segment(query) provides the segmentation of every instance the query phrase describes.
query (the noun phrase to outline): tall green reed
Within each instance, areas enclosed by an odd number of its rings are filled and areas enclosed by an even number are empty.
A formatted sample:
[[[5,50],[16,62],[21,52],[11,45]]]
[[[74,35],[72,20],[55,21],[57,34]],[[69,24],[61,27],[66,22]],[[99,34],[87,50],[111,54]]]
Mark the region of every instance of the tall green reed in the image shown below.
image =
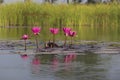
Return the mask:
[[[88,4],[82,5],[78,4],[72,5],[74,4],[59,4],[61,5],[55,4],[40,4],[29,2],[25,2],[27,3],[22,3],[4,4],[0,5],[0,26],[13,26],[11,27],[18,26],[32,26],[39,25],[43,28],[48,27],[60,27],[60,28],[64,26],[74,27],[89,26],[103,26],[101,27],[108,26],[118,26],[120,23],[120,5],[118,4]]]

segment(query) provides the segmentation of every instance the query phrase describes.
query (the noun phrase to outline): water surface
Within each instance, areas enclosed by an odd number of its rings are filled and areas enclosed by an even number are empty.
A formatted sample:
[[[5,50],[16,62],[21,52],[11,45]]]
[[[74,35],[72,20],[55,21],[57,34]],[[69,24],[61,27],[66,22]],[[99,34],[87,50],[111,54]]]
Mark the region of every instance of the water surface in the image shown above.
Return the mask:
[[[104,41],[120,41],[120,36],[119,38],[120,31],[120,27],[112,26],[111,28],[110,26],[108,27],[109,26],[104,27],[100,27],[96,26],[92,27],[88,26],[83,26],[81,27],[73,27],[72,29],[76,31],[77,32],[77,36],[73,39],[76,40],[89,40]],[[5,40],[12,39],[10,40],[16,39],[20,39],[23,34],[27,34],[30,35],[31,39],[34,39],[34,36],[32,34],[31,29],[30,27],[26,28],[28,27],[21,27],[23,28],[19,27],[13,28],[13,26],[6,28],[0,28],[0,40]],[[39,37],[39,40],[45,41],[43,40],[49,41],[47,40],[52,40],[52,35],[49,30],[50,27],[42,27]],[[62,31],[61,30],[57,36],[56,34],[56,40],[64,40],[65,37],[64,36]],[[67,39],[70,40],[70,38]]]
[[[119,80],[120,78],[119,73],[120,75],[120,55],[118,54],[95,54],[89,53],[82,55],[75,55],[71,53],[67,55],[61,55],[63,53],[60,53],[60,55],[30,55],[26,56],[27,55],[11,54],[0,54],[0,80]]]

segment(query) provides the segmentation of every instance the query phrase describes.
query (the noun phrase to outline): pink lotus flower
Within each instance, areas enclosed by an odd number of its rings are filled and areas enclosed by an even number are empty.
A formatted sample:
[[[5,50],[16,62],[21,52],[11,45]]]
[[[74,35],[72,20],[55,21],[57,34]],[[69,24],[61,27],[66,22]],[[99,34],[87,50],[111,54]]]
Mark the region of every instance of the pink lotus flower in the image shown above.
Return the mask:
[[[23,40],[27,40],[28,39],[28,35],[24,34],[22,37]]]
[[[59,31],[59,29],[57,28],[50,28],[50,31],[53,35],[53,48],[55,45],[55,36]]]
[[[74,40],[72,40],[75,35],[76,37],[76,32],[74,31],[69,31],[69,35],[71,38],[71,43],[70,48],[73,42],[72,41]]]
[[[76,34],[76,32],[74,31],[69,31],[69,35],[70,37],[74,37]]]
[[[40,33],[41,29],[42,28],[36,26],[32,28],[32,33],[33,31],[34,35],[37,35]],[[36,39],[36,43],[37,49],[39,48],[38,41],[38,40],[37,36],[34,38]]]
[[[37,27],[33,27],[32,30],[33,34],[34,32],[34,35],[38,35],[40,33],[41,29],[42,28],[35,26]]]
[[[70,31],[71,31],[71,28],[64,27],[63,30],[65,37],[64,46],[66,46],[66,44],[67,42],[66,43],[67,37],[68,36]]]
[[[25,33],[22,37],[22,38],[25,42],[24,48],[25,46],[24,50],[27,50],[26,45],[26,40],[28,39],[28,35],[26,34]]]
[[[67,35],[68,37],[70,30],[71,32],[71,28],[64,27],[63,30],[63,31],[66,37]]]
[[[50,32],[55,35],[56,34],[60,31],[59,30],[58,28],[50,28]]]

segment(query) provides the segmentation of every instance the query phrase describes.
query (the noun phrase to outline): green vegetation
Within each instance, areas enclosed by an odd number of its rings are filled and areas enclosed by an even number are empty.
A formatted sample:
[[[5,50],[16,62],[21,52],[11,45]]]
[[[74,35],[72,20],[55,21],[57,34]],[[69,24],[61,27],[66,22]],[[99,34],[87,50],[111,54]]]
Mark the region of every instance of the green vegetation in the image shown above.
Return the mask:
[[[73,40],[94,40],[113,41],[120,41],[120,36],[119,38],[120,30],[120,26],[119,28],[120,22],[120,6],[118,3],[100,4],[87,4],[83,5],[79,4],[62,4],[58,5],[54,4],[50,4],[44,3],[46,4],[40,4],[29,2],[26,2],[24,3],[3,4],[0,4],[0,34],[1,32],[0,38],[4,38],[11,37],[13,38],[14,37],[19,39],[21,35],[26,34],[31,34],[31,27],[36,26],[41,26],[42,29],[40,35],[40,39],[44,39],[41,41],[47,41],[51,39],[52,35],[47,35],[50,34],[49,28],[52,27],[58,27],[60,28],[64,26],[73,28],[73,30],[77,31],[77,35],[75,39]],[[64,40],[64,37],[62,32],[59,32],[59,35],[56,36],[56,40]],[[13,29],[12,27],[17,27]]]
[[[116,26],[120,25],[120,5],[118,4],[113,3],[105,4],[88,4],[84,5],[76,4],[77,5],[69,4],[70,5],[66,4],[57,5],[53,4],[40,4],[29,2],[25,2],[27,3],[23,3],[5,4],[1,4],[0,7],[0,26],[33,26],[38,25],[44,27],[50,26],[54,27],[71,26],[69,27],[88,26],[103,26],[101,27],[108,26],[106,27],[112,26]]]

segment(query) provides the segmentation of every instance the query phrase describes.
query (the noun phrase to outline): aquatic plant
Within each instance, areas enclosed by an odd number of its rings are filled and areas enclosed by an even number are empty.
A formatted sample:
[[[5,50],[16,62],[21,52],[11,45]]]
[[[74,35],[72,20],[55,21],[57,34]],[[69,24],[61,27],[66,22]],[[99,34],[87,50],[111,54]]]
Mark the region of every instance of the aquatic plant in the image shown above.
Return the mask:
[[[34,35],[39,35],[39,34],[41,30],[41,28],[36,26],[32,28],[32,33],[33,31]]]
[[[66,46],[67,36],[69,36],[69,32],[71,31],[71,28],[68,27],[64,27],[63,30],[65,37],[64,46]]]
[[[26,34],[25,33],[22,37],[23,40],[27,40],[28,39],[28,35]]]
[[[55,44],[55,35],[58,34],[59,30],[59,28],[50,28],[50,31],[53,35],[53,48]]]
[[[27,38],[28,40],[28,35],[26,34],[25,33],[22,37],[23,40],[25,41],[24,50],[27,50],[26,43]]]
[[[38,37],[39,34],[41,30],[41,28],[37,26],[36,26],[32,28],[32,31],[35,36],[36,44],[37,50],[39,48]]]
[[[71,43],[70,43],[72,46],[73,42],[73,37],[76,36],[76,31],[69,31],[69,35],[71,38]]]

